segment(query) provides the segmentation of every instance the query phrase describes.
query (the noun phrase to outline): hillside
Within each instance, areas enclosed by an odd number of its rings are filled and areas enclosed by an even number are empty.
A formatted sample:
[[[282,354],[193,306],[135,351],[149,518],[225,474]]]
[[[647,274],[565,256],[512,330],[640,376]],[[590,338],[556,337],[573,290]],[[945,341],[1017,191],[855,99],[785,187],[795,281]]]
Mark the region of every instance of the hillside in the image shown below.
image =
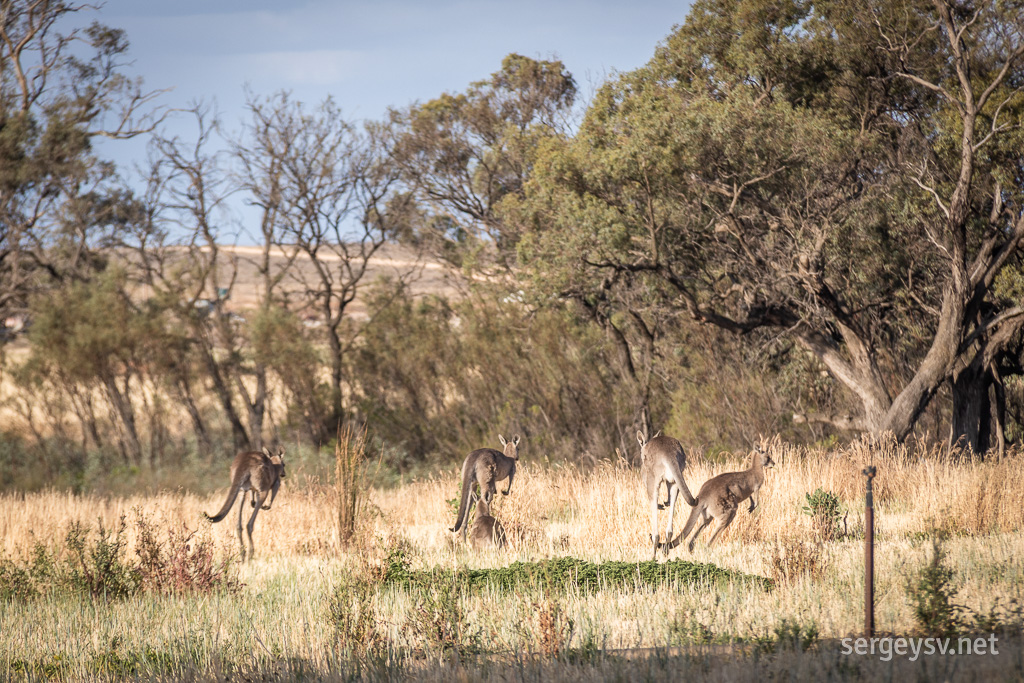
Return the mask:
[[[400,245],[388,244],[380,248],[369,261],[367,271],[360,281],[356,300],[347,308],[347,314],[356,319],[366,319],[364,298],[369,286],[383,278],[406,281],[414,297],[426,294],[453,295],[458,293],[458,282],[462,277],[458,270],[435,259],[418,254],[412,249]],[[233,271],[235,280],[226,308],[232,312],[241,314],[258,306],[261,287],[260,261],[263,253],[263,247],[238,245],[219,245],[223,281],[227,281]],[[279,288],[289,302],[296,302],[307,297],[302,294],[310,287],[316,286],[317,273],[313,261],[305,254],[299,252]],[[289,255],[284,247],[273,247],[271,253],[271,272],[275,274],[288,267]],[[341,261],[337,255],[322,251],[317,257],[324,268],[340,269]],[[208,296],[212,298],[215,293],[209,291]]]

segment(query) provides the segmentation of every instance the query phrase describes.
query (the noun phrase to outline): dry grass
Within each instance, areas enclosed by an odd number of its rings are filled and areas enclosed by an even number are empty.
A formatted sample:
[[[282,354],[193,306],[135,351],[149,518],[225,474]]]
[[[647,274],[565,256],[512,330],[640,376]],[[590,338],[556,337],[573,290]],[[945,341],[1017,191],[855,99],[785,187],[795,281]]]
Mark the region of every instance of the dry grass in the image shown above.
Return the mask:
[[[567,650],[587,641],[611,648],[664,647],[681,615],[699,620],[702,632],[719,639],[763,637],[785,619],[814,624],[824,638],[856,633],[862,623],[862,562],[863,466],[872,460],[876,466],[876,622],[883,631],[911,632],[915,624],[903,590],[907,575],[925,563],[927,534],[937,528],[950,532],[948,559],[961,586],[957,601],[980,611],[1024,596],[1024,457],[1018,454],[1001,462],[957,462],[936,453],[920,459],[891,444],[871,447],[863,443],[830,452],[809,452],[775,443],[770,447],[778,468],[768,473],[758,512],[748,516],[744,508],[713,549],[706,546],[707,533],[698,541],[693,559],[749,573],[784,578],[773,592],[737,585],[718,590],[700,586],[667,586],[650,592],[605,591],[561,595],[554,606],[550,596],[477,594],[458,597],[466,621],[488,649],[509,652]],[[122,641],[173,653],[203,671],[220,658],[265,656],[275,652],[302,659],[318,670],[334,670],[337,639],[325,616],[330,597],[344,569],[370,576],[390,549],[405,548],[413,567],[496,567],[515,561],[569,555],[593,561],[648,559],[647,516],[636,471],[602,463],[587,474],[572,467],[539,468],[526,462],[520,467],[511,496],[498,496],[491,510],[510,532],[509,549],[473,554],[447,531],[455,515],[447,501],[459,490],[455,471],[384,490],[373,490],[350,547],[339,542],[337,506],[331,487],[288,488],[302,477],[290,476],[272,511],[260,515],[255,532],[256,562],[238,569],[245,587],[240,593],[190,601],[183,596],[141,598],[98,606],[57,600],[0,606],[0,651],[33,662],[64,652],[72,662]],[[110,525],[137,506],[150,518],[171,525],[201,526],[201,512],[218,508],[223,498],[176,493],[118,499],[50,493],[0,496],[0,549],[10,557],[25,551],[35,539],[56,539],[73,520]],[[776,568],[778,549],[812,537],[811,518],[801,512],[806,494],[820,487],[835,492],[848,512],[850,536],[824,545],[825,560],[811,567]],[[367,605],[378,618],[377,629],[391,641],[418,647],[408,621],[417,608],[417,598],[403,591],[378,588]],[[742,468],[740,458],[725,466],[693,457],[684,474],[692,490],[719,472]],[[226,554],[238,552],[233,517],[207,530]],[[680,529],[689,509],[685,505],[675,525]],[[682,545],[671,556],[690,558]]]

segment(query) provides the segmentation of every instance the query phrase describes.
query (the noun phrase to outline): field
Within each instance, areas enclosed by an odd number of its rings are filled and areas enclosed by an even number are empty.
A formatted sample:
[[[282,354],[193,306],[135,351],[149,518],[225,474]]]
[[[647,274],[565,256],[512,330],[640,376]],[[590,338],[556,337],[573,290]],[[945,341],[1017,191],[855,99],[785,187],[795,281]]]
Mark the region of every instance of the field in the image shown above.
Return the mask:
[[[770,447],[778,467],[769,471],[757,512],[743,510],[715,547],[706,547],[707,530],[691,556],[682,545],[668,559],[712,564],[738,573],[734,579],[652,581],[647,515],[636,470],[604,461],[592,470],[541,465],[542,458],[526,450],[510,496],[499,496],[492,513],[506,526],[511,546],[501,551],[472,552],[450,533],[458,484],[454,471],[369,492],[351,545],[339,544],[337,494],[311,467],[292,467],[273,510],[259,514],[255,534],[257,558],[248,565],[227,564],[225,575],[241,582],[211,590],[142,590],[117,598],[54,588],[29,597],[9,593],[0,607],[0,677],[36,680],[132,679],[247,680],[607,680],[694,677],[711,680],[903,678],[959,680],[1020,679],[1024,672],[1018,604],[1024,591],[1024,458],[1018,453],[999,462],[958,462],[935,452],[922,459],[892,445],[809,451],[775,442]],[[198,552],[207,539],[217,561],[237,554],[233,515],[217,526],[201,521],[201,512],[219,509],[226,489],[206,497],[178,491],[123,497],[78,496],[54,492],[0,497],[0,529],[9,585],[12,566],[29,566],[34,543],[50,548],[54,563],[69,559],[61,541],[75,521],[110,531],[126,516],[124,557],[131,558],[141,544],[139,516],[159,531],[197,530],[188,552]],[[846,656],[836,639],[859,634],[863,623],[863,467],[871,460],[876,466],[876,624],[879,632],[902,635],[924,634],[907,590],[931,560],[938,537],[961,613],[1000,632],[999,656],[892,658]],[[495,568],[564,557],[595,563],[622,561],[637,564],[636,581],[594,587],[545,585],[527,578],[512,588],[495,585],[469,590],[455,580],[454,570]],[[740,456],[714,463],[693,452],[684,475],[694,493],[708,476],[741,467]],[[837,494],[838,526],[824,527],[804,512],[808,495],[820,488]],[[388,580],[397,572],[434,570],[425,584],[409,585]],[[681,529],[690,508],[682,503],[674,527]],[[772,578],[771,589],[740,574]]]

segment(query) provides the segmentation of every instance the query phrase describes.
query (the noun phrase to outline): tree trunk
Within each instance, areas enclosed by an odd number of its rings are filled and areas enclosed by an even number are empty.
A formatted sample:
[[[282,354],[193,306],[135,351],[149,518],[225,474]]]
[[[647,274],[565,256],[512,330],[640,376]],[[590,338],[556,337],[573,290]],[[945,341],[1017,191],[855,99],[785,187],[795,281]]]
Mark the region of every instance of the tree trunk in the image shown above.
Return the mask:
[[[265,371],[257,370],[257,389],[254,397],[250,397],[248,389],[245,385],[239,368],[235,367],[232,371],[234,381],[247,413],[249,426],[248,434],[250,447],[255,450],[261,450],[263,446],[263,440],[262,435],[265,409],[266,387]]]
[[[91,438],[95,448],[102,449],[104,444],[99,432],[98,421],[96,417],[91,392],[87,390],[81,390],[75,385],[69,382],[65,386],[79,420],[82,424],[83,436],[83,453],[88,449],[88,439]]]
[[[255,395],[252,403],[250,429],[253,439],[253,444],[256,450],[262,449],[264,444],[263,435],[266,409],[267,389],[267,384],[266,369],[260,364],[256,369],[257,383]]]
[[[235,451],[249,451],[251,447],[248,436],[235,409],[233,398],[216,361],[213,357],[211,350],[203,345],[202,356],[211,380],[214,391],[228,420],[231,427]]]
[[[913,377],[893,401],[887,413],[883,431],[891,431],[901,442],[909,435],[918,419],[942,384],[947,380],[959,353],[959,345],[965,330],[965,311],[969,295],[961,267],[953,262],[952,267],[954,276],[945,288],[936,331],[929,349]]]
[[[134,465],[142,464],[142,450],[137,430],[134,412],[131,402],[127,395],[128,386],[127,379],[124,392],[117,384],[115,378],[106,376],[103,380],[109,398],[115,410],[121,424],[123,436],[123,451],[127,460]]]
[[[989,373],[975,362],[955,375],[951,381],[953,401],[949,442],[951,448],[960,448],[969,453],[982,454],[987,451],[991,432],[990,428],[991,406],[989,395]]]
[[[331,366],[330,409],[331,415],[328,416],[328,421],[338,423],[343,415],[342,396],[342,381],[343,377],[342,348],[340,336],[338,332],[341,317],[339,314],[337,322],[332,322],[329,317],[326,327]]]
[[[642,318],[636,325],[648,346],[647,371],[642,379],[633,360],[633,349],[624,332],[600,309],[583,298],[576,299],[595,323],[609,334],[619,359],[619,368],[616,372],[631,395],[633,408],[632,423],[627,431],[627,435],[622,439],[623,453],[629,453],[634,441],[635,430],[639,429],[649,438],[653,437],[653,426],[650,408],[650,357],[653,353],[653,337],[642,325]],[[631,315],[636,319],[639,315],[630,309]]]
[[[196,404],[188,377],[183,374],[177,378],[176,384],[178,396],[184,405],[192,423],[197,438],[198,448],[201,455],[208,456],[212,454],[213,450],[207,427]]]

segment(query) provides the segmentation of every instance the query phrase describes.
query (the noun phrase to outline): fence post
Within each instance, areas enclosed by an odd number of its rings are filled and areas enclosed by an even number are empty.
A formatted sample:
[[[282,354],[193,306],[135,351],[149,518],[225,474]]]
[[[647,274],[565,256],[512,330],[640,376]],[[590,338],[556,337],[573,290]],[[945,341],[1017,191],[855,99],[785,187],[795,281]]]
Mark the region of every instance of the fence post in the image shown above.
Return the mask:
[[[872,481],[876,474],[876,469],[873,465],[863,469],[863,474],[867,477],[865,517],[865,637],[870,638],[874,636],[874,583],[873,579],[874,559],[874,526],[873,493]]]

